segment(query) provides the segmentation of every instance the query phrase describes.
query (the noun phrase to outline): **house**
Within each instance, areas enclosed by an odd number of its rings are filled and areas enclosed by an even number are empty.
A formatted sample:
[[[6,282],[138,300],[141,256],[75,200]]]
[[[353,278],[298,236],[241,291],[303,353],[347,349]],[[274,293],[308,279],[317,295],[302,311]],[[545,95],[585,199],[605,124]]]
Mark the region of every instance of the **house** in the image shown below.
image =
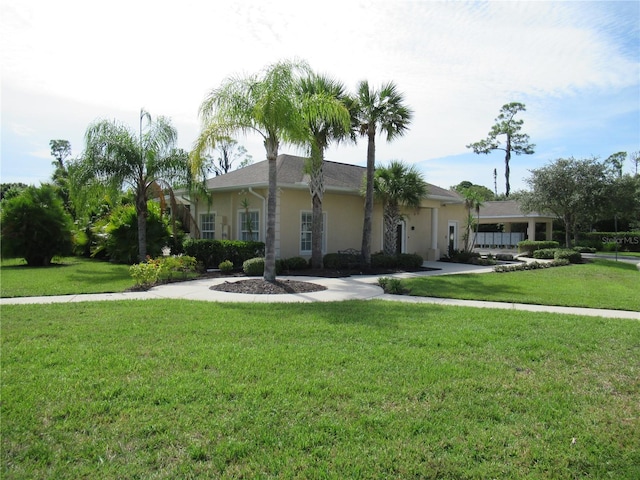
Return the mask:
[[[191,228],[192,235],[214,239],[265,240],[268,185],[268,164],[266,160],[207,180],[206,187],[210,194],[210,198],[191,202],[190,211],[199,228]],[[460,248],[466,213],[463,200],[457,193],[428,184],[429,195],[418,208],[404,209],[404,220],[398,226],[398,251],[404,253],[416,253],[429,260],[437,260],[449,247]],[[361,247],[364,210],[364,200],[361,191],[366,171],[365,167],[326,161],[323,167],[325,192],[323,198],[323,254]],[[284,154],[277,157],[277,203],[275,237],[276,258],[311,257],[311,229],[312,209],[308,175],[305,171],[305,158]],[[372,252],[381,251],[383,246],[383,219],[381,203],[375,203],[372,230]]]
[[[555,216],[534,212],[524,213],[518,201],[512,200],[506,201],[487,201],[480,207],[479,218],[480,231],[476,237],[475,246],[480,248],[487,247],[515,247],[520,240],[552,240],[552,226]]]

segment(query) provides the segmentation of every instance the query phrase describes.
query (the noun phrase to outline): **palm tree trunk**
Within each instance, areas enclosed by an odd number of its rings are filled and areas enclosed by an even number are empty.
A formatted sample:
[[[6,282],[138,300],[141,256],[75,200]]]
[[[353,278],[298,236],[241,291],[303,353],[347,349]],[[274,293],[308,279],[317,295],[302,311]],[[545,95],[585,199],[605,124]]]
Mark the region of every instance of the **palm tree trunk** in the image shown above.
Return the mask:
[[[383,250],[386,255],[396,255],[397,237],[397,228],[399,217],[399,209],[397,205],[389,204],[384,210],[384,245]]]
[[[312,253],[311,260],[312,268],[322,268],[322,198],[318,195],[314,195],[312,198]]]
[[[141,263],[146,261],[147,251],[147,239],[146,230],[148,211],[146,196],[143,190],[139,187],[136,197],[136,210],[137,218],[138,240],[138,259]]]
[[[511,155],[511,138],[509,134],[507,134],[506,144],[505,167],[505,175],[506,185],[505,196],[509,198],[510,190],[510,166],[509,166]]]
[[[366,175],[366,186],[363,229],[362,244],[361,250],[364,264],[367,267],[371,265],[371,245],[372,229],[374,176],[375,170],[375,127],[371,123],[368,128],[367,168]]]
[[[276,216],[277,194],[277,169],[278,141],[270,137],[265,140],[265,147],[267,151],[268,169],[268,183],[269,181],[267,204],[267,226],[265,242],[265,253],[264,280],[273,283],[276,279],[275,252],[275,232]]]

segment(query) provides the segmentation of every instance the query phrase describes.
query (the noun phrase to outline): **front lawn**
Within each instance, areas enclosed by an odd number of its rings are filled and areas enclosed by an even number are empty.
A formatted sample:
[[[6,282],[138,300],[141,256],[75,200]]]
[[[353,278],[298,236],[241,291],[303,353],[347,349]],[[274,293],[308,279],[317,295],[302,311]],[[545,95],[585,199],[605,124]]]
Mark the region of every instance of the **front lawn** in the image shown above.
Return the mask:
[[[636,266],[628,263],[595,259],[589,263],[536,270],[504,273],[466,274],[422,277],[403,280],[402,285],[411,291],[410,295],[489,301],[598,308],[640,311],[640,272]]]
[[[134,282],[129,273],[129,266],[78,257],[55,258],[53,263],[47,267],[28,267],[23,260],[3,260],[0,266],[0,297],[5,298],[13,297],[42,296],[76,294],[121,292],[133,286]]]
[[[314,304],[225,304],[166,300],[2,306],[2,459],[2,478],[428,478],[461,479],[640,478],[640,322],[553,314],[366,301]]]

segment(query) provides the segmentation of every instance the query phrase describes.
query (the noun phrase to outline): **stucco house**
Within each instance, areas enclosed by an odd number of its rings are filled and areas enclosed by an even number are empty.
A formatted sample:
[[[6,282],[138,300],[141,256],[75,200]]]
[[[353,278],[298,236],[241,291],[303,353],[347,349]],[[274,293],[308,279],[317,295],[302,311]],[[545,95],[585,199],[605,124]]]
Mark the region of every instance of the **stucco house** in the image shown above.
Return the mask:
[[[266,160],[207,180],[206,186],[211,198],[190,201],[191,216],[198,222],[198,228],[191,228],[191,235],[213,239],[264,240],[266,236],[266,219],[268,184],[268,165]],[[454,192],[429,184],[429,195],[417,209],[404,209],[404,220],[398,226],[398,251],[404,253],[416,253],[429,260],[437,260],[450,246],[461,248],[466,211],[462,197]],[[364,209],[364,201],[361,190],[366,171],[365,167],[326,161],[323,167],[325,191],[323,199],[323,254],[361,247]],[[312,208],[308,182],[310,177],[305,171],[305,158],[283,154],[277,158],[276,258],[288,258],[296,256],[311,258],[311,228]],[[375,203],[373,219],[372,252],[381,251],[383,246],[383,227],[382,204]]]

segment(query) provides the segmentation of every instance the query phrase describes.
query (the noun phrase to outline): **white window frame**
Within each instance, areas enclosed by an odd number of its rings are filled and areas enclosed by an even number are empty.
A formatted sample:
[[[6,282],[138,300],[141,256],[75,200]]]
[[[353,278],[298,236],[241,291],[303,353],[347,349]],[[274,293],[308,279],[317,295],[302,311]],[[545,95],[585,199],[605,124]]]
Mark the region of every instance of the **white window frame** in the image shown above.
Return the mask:
[[[308,224],[311,225],[312,215],[312,211],[306,210],[301,210],[299,219],[300,231],[300,240],[299,247],[300,255],[307,255],[307,256],[312,254],[312,247],[311,230],[307,231],[303,230],[303,225],[307,222],[303,222],[303,216],[309,215],[310,217]],[[323,216],[322,231],[322,253],[325,254],[326,252],[326,246],[327,234],[326,230],[327,220],[327,213],[323,211],[322,218]],[[309,237],[310,248],[306,250],[302,248],[303,236],[308,233]]]
[[[199,215],[200,225],[200,238],[205,239],[215,239],[215,232],[216,212],[209,212],[207,213],[202,213]],[[210,217],[210,221],[209,219],[205,220],[205,217]],[[205,224],[207,227],[211,228],[205,228]]]
[[[244,241],[260,241],[260,211],[256,209],[252,209],[247,212],[243,210],[238,212],[238,239]],[[255,222],[254,227],[252,231],[253,238],[248,238],[249,232],[245,227],[246,220],[244,218],[247,213],[252,216],[255,215]]]

